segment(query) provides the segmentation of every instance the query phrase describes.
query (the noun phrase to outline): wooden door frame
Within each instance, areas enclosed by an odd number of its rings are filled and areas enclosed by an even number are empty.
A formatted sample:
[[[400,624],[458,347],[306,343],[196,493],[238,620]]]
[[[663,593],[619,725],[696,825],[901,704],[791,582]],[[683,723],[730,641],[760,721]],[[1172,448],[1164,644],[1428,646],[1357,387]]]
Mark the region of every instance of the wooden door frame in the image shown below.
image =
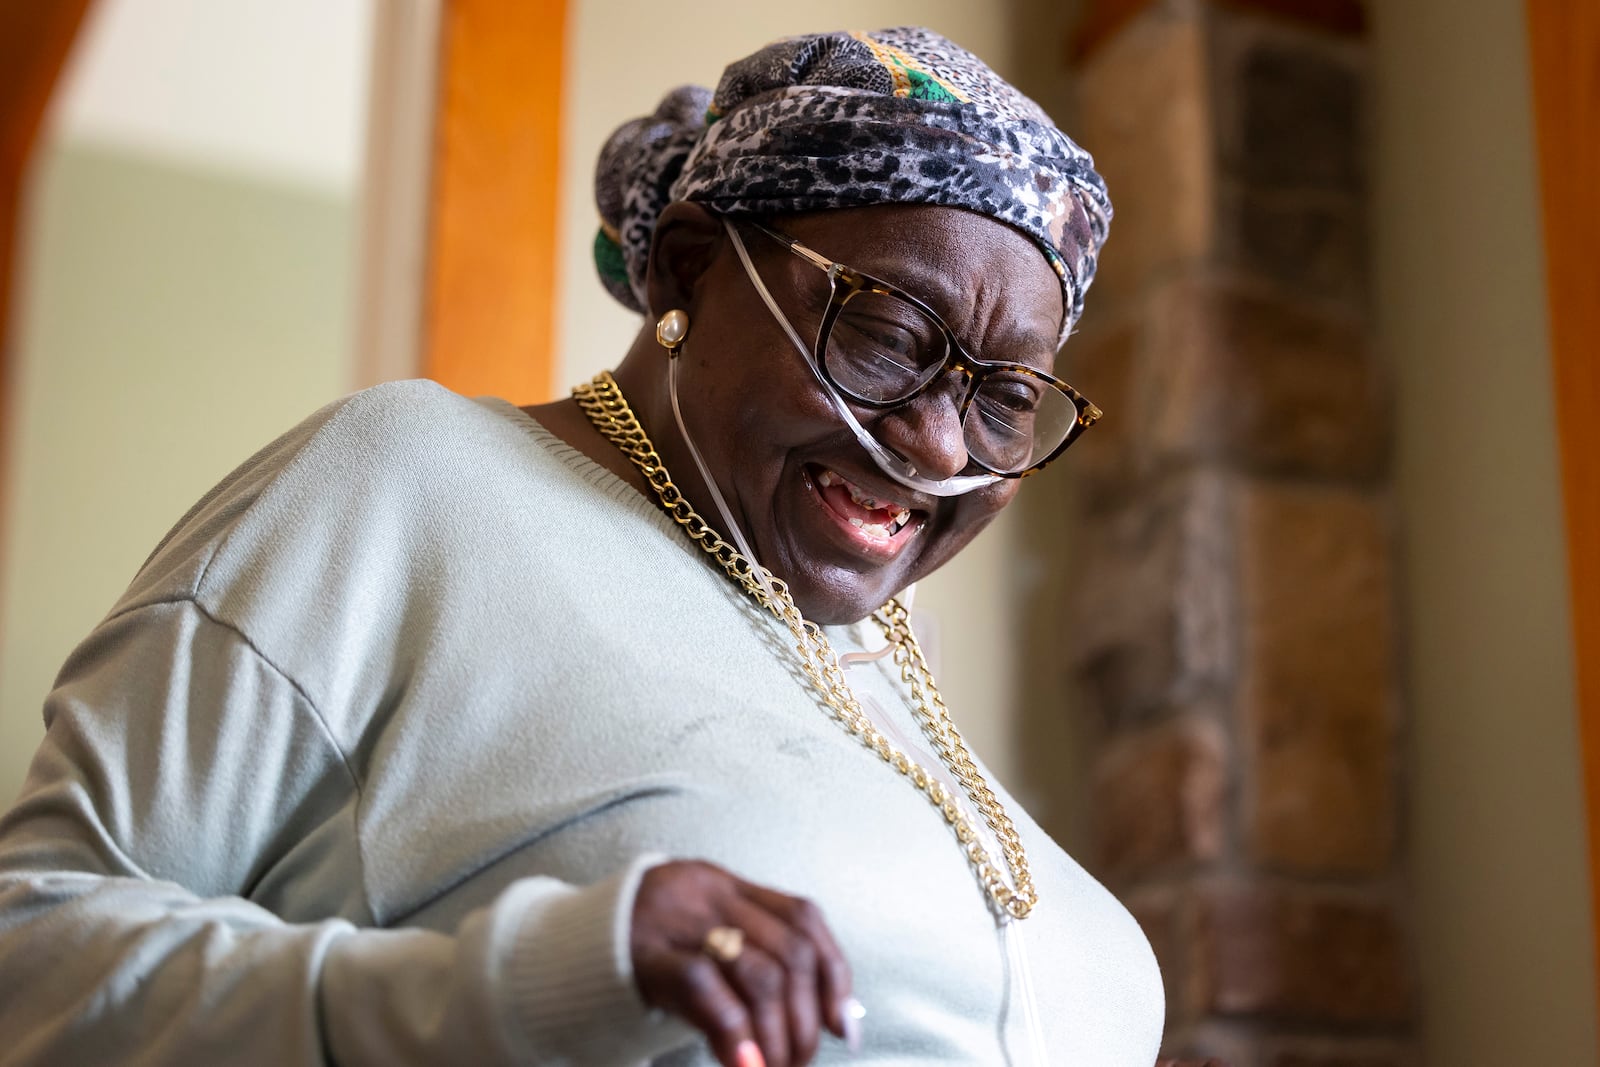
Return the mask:
[[[1577,705],[1584,772],[1597,964],[1600,968],[1600,256],[1600,204],[1594,193],[1600,186],[1600,7],[1591,0],[1526,0],[1541,194],[1554,387],[1566,525]]]
[[[491,393],[525,404],[549,399],[555,383],[562,107],[567,17],[567,0],[443,0],[439,30],[439,63],[426,275],[422,305],[421,364],[426,375],[468,395]]]
[[[9,527],[10,467],[15,427],[16,383],[14,310],[18,293],[21,214],[39,135],[62,71],[89,12],[92,0],[0,0],[0,560],[5,559],[5,537]]]

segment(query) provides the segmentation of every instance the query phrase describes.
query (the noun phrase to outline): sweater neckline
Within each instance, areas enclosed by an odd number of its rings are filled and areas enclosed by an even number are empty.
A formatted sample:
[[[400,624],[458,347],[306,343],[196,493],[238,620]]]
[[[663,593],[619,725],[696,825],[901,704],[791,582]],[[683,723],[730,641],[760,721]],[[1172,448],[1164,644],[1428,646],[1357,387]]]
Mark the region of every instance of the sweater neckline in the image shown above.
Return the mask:
[[[675,520],[661,509],[657,502],[552,432],[525,410],[503,398],[489,396],[476,398],[477,402],[498,412],[519,426],[548,453],[588,483],[656,526],[695,558],[704,558],[704,553],[683,534]],[[821,627],[842,651],[859,651],[868,645],[863,639],[867,619]]]
[[[655,501],[548,429],[528,412],[507,400],[497,397],[479,397],[477,402],[498,412],[520,427],[550,455],[592,486],[667,532],[676,533],[677,525],[659,506]]]

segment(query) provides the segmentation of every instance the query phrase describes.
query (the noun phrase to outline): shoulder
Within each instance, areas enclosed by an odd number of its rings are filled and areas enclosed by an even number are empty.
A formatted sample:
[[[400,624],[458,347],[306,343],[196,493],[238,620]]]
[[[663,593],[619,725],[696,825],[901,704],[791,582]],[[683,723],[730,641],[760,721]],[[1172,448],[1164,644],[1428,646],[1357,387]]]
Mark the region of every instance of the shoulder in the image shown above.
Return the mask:
[[[327,482],[379,476],[396,466],[427,460],[438,466],[458,461],[469,447],[524,439],[526,418],[507,402],[490,398],[469,399],[427,379],[385,383],[348,395],[319,409],[246,462],[217,487],[224,490],[245,475],[258,484],[263,477],[275,485],[298,478]]]
[[[450,498],[470,498],[540,451],[537,426],[505,401],[466,398],[428,380],[386,383],[336,400],[317,411],[251,456],[202,497],[161,540],[118,606],[197,594],[207,575],[230,561],[263,556],[314,558],[359,553],[362,543],[376,542],[398,548],[405,532],[420,533],[447,514]]]
[[[516,409],[501,400],[467,398],[428,380],[389,382],[350,395],[319,410],[280,440],[295,446],[285,458],[285,472],[295,463],[332,475],[341,470],[371,474],[408,457],[431,457],[442,461],[458,454],[463,445],[510,433]],[[337,464],[317,462],[325,457],[337,457]]]

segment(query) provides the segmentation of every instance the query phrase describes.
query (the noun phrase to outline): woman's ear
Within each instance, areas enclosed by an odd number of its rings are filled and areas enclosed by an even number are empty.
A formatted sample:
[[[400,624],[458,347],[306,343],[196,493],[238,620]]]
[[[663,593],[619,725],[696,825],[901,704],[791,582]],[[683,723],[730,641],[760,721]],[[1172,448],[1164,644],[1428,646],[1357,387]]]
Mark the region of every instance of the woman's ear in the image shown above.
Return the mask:
[[[673,309],[690,309],[700,281],[717,256],[724,238],[724,229],[718,217],[697,203],[681,201],[669,205],[658,218],[653,234],[646,276],[646,292],[649,316],[654,319]]]

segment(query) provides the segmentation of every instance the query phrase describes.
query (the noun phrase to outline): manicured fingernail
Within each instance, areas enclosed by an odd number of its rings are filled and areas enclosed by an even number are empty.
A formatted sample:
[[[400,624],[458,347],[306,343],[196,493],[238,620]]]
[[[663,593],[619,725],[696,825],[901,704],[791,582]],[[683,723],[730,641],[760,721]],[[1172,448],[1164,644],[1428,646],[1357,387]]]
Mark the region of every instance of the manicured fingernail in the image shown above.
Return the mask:
[[[738,1067],[766,1067],[764,1057],[758,1045],[753,1040],[744,1040],[736,1048],[736,1059]]]
[[[866,1015],[866,1009],[856,998],[850,997],[845,1001],[842,1014],[847,1047],[851,1053],[859,1052],[862,1044],[862,1021]]]

